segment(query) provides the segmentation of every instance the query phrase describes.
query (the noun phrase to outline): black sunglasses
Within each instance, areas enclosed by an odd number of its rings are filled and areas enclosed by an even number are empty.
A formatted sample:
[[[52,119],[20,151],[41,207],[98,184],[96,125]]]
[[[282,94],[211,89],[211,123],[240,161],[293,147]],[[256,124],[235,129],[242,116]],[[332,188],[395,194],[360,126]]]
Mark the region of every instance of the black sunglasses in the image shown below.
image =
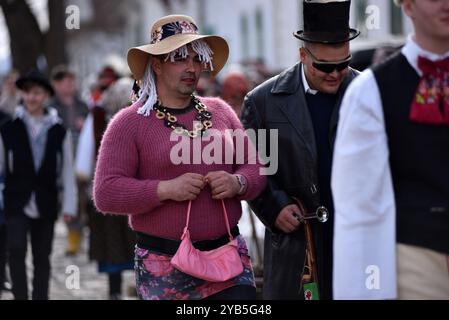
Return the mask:
[[[335,70],[339,71],[339,72],[345,69],[349,66],[352,57],[351,55],[347,58],[343,60],[339,61],[331,62],[323,61],[316,58],[307,48],[303,47],[305,51],[309,54],[313,61],[312,66],[316,69],[325,73],[331,73]]]

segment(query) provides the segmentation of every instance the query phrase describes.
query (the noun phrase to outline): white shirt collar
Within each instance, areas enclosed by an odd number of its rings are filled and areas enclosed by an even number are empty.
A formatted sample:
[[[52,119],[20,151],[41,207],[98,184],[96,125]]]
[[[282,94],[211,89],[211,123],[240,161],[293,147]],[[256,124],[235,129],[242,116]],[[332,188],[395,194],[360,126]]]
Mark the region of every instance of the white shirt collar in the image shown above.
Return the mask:
[[[302,74],[302,79],[305,92],[305,93],[309,93],[313,95],[317,94],[318,92],[318,90],[311,89],[308,83],[305,74],[304,65],[303,63],[301,68]]]
[[[407,39],[406,45],[402,48],[401,53],[405,56],[409,63],[417,72],[421,77],[422,73],[418,66],[418,56],[424,57],[432,61],[441,60],[449,57],[449,51],[442,55],[431,52],[424,49],[418,45],[414,39],[414,35],[409,35]]]

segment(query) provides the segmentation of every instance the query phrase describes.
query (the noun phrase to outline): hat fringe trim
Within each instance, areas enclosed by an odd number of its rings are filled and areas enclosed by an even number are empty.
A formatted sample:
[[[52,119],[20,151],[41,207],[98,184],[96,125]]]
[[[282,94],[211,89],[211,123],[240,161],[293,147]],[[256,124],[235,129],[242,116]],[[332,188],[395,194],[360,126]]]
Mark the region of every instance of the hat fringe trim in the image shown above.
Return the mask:
[[[202,40],[196,40],[173,51],[168,54],[164,61],[169,61],[174,62],[176,56],[180,56],[185,59],[188,55],[188,49],[187,45],[191,45],[192,49],[199,55],[200,61],[204,63],[207,67],[208,64],[211,72],[214,70],[212,62],[214,53],[209,46],[206,41]]]
[[[142,79],[142,85],[138,95],[139,97],[136,102],[144,104],[138,109],[137,113],[142,115],[146,117],[150,116],[152,110],[157,100],[157,94],[156,89],[155,78],[154,73],[151,67],[151,63],[148,63],[144,76]]]
[[[150,116],[152,110],[157,100],[156,82],[154,73],[151,67],[151,63],[149,62],[146,69],[138,96],[137,102],[144,104],[138,109],[137,113],[146,117]],[[214,53],[205,40],[197,40],[190,43],[193,50],[199,55],[200,61],[209,66],[211,71],[213,71],[212,57]],[[188,56],[188,50],[187,45],[185,45],[169,53],[165,59],[165,61],[169,61],[174,62],[175,56],[179,55],[185,58]]]
[[[191,43],[192,48],[199,56],[201,61],[203,62],[210,67],[210,71],[214,70],[212,61],[214,52],[211,49],[209,45],[205,41],[201,40],[198,40]]]

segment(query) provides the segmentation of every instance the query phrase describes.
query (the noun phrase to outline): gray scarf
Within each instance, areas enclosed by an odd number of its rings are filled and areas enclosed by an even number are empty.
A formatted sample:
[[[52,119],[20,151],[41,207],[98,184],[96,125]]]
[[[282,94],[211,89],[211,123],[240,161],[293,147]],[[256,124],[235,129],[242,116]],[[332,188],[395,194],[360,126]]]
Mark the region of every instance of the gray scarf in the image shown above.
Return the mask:
[[[36,172],[39,170],[42,164],[46,146],[47,140],[47,133],[50,128],[54,125],[60,122],[60,120],[57,115],[57,111],[52,108],[46,108],[43,116],[38,118],[32,116],[27,112],[25,108],[19,107],[16,114],[18,117],[22,119],[26,126],[30,143],[30,145],[33,157],[34,165]]]

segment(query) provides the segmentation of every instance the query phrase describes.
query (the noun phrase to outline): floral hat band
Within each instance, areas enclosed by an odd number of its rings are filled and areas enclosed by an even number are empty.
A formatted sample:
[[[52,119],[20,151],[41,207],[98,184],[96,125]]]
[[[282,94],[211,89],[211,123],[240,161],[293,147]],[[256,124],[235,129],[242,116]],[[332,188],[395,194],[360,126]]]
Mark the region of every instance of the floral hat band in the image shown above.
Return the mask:
[[[177,34],[198,34],[198,27],[193,23],[189,21],[178,21],[176,22],[171,22],[163,25],[156,29],[151,35],[151,44],[155,44],[167,38]]]

